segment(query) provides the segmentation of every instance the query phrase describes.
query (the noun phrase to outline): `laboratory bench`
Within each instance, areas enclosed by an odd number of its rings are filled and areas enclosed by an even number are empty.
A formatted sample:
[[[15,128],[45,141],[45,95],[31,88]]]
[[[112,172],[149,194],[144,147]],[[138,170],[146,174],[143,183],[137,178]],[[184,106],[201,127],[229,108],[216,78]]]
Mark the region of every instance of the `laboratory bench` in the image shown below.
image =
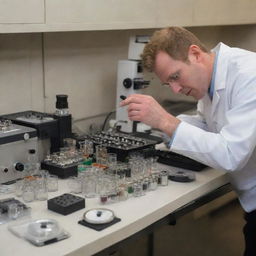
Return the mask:
[[[231,189],[228,179],[228,175],[222,171],[210,168],[207,168],[202,171],[196,173],[196,179],[192,182],[185,183],[170,181],[168,186],[160,186],[154,191],[150,191],[141,197],[133,197],[128,200],[106,205],[101,205],[98,198],[86,198],[86,207],[71,214],[65,216],[47,209],[47,201],[36,201],[25,204],[31,208],[31,218],[36,219],[47,218],[57,220],[60,225],[70,233],[70,237],[61,241],[40,247],[37,247],[22,239],[15,236],[8,229],[8,225],[12,222],[0,225],[0,256],[28,255],[47,256],[70,255],[74,256],[81,255],[110,255],[124,244],[141,235],[145,234],[149,236],[149,255],[153,255],[154,249],[153,237],[155,229],[162,225],[170,224],[174,224],[179,217],[216,198],[230,191]],[[77,223],[88,209],[103,207],[113,210],[115,214],[121,221],[101,231],[97,231],[81,225]],[[59,180],[59,188],[57,192],[48,192],[48,198],[50,199],[68,192],[67,180]],[[15,196],[11,194],[1,195],[1,199]],[[166,165],[165,168],[171,168]],[[23,199],[17,198],[21,201]]]

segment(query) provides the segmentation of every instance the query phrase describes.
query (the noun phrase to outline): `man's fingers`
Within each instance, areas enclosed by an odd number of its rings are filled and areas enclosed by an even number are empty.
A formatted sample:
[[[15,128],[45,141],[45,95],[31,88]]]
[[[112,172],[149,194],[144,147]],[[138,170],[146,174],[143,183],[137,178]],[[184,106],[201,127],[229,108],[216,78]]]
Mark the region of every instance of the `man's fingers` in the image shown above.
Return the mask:
[[[130,111],[140,111],[141,109],[141,105],[142,104],[133,103],[129,104],[129,105],[127,110]]]
[[[134,115],[138,116],[139,114],[139,110],[129,110],[128,113],[129,116],[136,116]]]
[[[130,120],[135,121],[141,121],[140,118],[139,111],[130,111],[129,113],[128,111],[128,116]]]

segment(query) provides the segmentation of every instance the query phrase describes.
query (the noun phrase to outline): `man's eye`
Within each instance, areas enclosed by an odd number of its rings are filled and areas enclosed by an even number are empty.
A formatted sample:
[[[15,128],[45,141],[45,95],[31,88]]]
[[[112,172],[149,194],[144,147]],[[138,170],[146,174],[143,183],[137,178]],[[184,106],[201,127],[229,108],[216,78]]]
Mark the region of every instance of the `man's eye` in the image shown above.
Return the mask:
[[[179,78],[179,74],[175,74],[170,77],[170,81],[177,81]]]
[[[169,87],[172,82],[177,82],[180,78],[180,72],[178,72],[174,74],[169,76],[169,78],[166,83],[162,83],[163,86]]]

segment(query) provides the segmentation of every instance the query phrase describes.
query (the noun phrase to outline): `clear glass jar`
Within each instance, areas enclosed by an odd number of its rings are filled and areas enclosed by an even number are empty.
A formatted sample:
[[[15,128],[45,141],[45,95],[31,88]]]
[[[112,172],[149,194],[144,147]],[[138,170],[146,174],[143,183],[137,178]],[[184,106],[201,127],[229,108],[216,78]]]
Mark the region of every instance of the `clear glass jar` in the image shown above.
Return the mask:
[[[34,187],[35,195],[35,199],[40,200],[47,200],[48,198],[48,190],[46,177],[40,176],[42,177],[37,177],[37,179],[33,182],[35,182]]]
[[[87,167],[85,171],[83,172],[82,187],[82,192],[85,197],[89,198],[93,198],[97,196],[97,186],[98,180],[97,169],[93,167]]]
[[[158,177],[154,175],[150,178],[149,190],[153,191],[157,189],[158,183]]]
[[[35,149],[29,149],[28,152],[27,163],[25,165],[25,171],[27,176],[31,176],[35,174],[37,174],[38,170],[39,170],[40,164],[38,162],[38,157]]]
[[[33,184],[34,180],[25,180],[24,183],[22,191],[22,197],[25,203],[26,202],[31,202],[35,200],[35,193],[34,186]]]
[[[139,197],[143,195],[143,190],[141,182],[135,182],[133,187],[134,189],[134,194],[133,192],[134,197]]]

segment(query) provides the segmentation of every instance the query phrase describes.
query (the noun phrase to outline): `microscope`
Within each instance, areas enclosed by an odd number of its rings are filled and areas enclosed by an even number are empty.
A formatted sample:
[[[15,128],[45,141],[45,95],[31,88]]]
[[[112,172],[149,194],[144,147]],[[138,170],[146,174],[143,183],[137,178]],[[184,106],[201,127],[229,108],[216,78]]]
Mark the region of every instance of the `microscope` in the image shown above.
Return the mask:
[[[127,111],[127,107],[120,107],[119,105],[121,100],[132,94],[142,93],[142,89],[147,88],[151,82],[143,79],[143,73],[140,55],[144,48],[145,44],[149,42],[149,36],[132,36],[129,43],[128,58],[127,60],[121,60],[118,62],[117,81],[116,107],[116,121],[115,125],[119,131],[127,133],[144,132],[148,131],[152,128],[142,123],[137,121],[133,121],[129,120]]]

